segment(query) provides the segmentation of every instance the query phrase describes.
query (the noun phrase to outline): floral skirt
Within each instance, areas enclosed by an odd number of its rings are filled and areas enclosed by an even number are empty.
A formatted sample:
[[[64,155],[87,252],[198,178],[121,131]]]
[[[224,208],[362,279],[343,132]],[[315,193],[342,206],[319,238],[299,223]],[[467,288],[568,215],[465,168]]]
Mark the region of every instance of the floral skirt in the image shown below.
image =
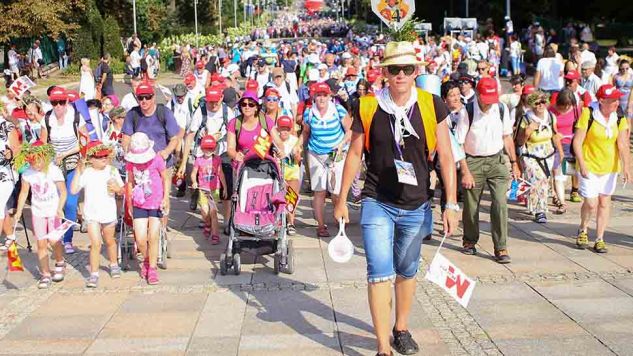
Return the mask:
[[[528,197],[528,202],[527,206],[528,210],[531,214],[543,213],[547,213],[548,209],[549,183],[549,178],[544,169],[546,165],[550,173],[553,166],[554,158],[553,156],[546,159],[538,159],[524,156],[522,157],[524,168],[524,176],[527,181],[531,185]]]

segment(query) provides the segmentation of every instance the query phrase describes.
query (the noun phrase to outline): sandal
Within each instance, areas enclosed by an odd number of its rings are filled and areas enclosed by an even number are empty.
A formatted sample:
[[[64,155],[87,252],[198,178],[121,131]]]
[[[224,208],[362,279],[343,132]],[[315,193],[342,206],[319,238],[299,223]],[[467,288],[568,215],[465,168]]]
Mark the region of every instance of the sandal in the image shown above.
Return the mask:
[[[323,225],[322,227],[318,227],[317,230],[317,236],[319,237],[323,237],[328,238],[326,237],[331,237],[331,235],[328,230],[327,225]]]
[[[204,235],[206,239],[209,239],[211,235],[211,228],[210,228],[206,226],[205,226],[203,231],[203,235]]]
[[[212,235],[211,238],[211,243],[214,245],[216,245],[220,243],[220,237],[217,235]]]
[[[287,229],[287,234],[290,236],[292,236],[296,234],[296,227],[292,224],[288,224]]]
[[[52,281],[55,282],[60,282],[64,280],[65,276],[65,271],[66,265],[65,261],[60,263],[55,263],[54,274],[53,272]]]
[[[562,202],[555,196],[553,198],[553,203],[557,208],[555,212],[558,215],[566,214],[567,208],[566,204]]]
[[[50,286],[52,281],[51,280],[51,276],[49,275],[43,275],[38,282],[38,289],[48,289]]]

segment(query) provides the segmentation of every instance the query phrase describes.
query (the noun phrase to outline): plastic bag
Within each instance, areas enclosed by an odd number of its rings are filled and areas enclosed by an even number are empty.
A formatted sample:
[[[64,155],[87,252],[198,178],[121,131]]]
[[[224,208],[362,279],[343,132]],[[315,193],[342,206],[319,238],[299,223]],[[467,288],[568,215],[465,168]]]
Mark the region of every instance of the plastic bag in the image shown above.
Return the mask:
[[[343,219],[341,219],[339,226],[339,231],[333,240],[331,240],[328,246],[328,254],[332,260],[338,263],[345,263],[349,261],[354,253],[354,246],[353,244],[346,235],[344,230],[345,226]]]

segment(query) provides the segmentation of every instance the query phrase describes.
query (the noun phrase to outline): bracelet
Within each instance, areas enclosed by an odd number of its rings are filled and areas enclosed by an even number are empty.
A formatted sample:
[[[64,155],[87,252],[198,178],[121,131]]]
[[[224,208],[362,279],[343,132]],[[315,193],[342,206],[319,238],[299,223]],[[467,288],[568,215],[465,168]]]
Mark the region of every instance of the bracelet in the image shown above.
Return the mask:
[[[445,209],[449,209],[458,212],[460,211],[460,208],[458,204],[456,203],[446,203],[445,205]]]

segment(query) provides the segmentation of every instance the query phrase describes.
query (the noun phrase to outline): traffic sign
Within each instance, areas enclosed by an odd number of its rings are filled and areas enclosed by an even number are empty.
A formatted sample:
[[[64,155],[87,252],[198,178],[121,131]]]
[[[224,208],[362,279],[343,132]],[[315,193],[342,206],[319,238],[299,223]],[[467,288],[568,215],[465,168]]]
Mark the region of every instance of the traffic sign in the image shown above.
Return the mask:
[[[373,12],[389,27],[393,29],[398,30],[403,27],[404,23],[412,17],[415,12],[415,0],[372,0],[371,3]]]

